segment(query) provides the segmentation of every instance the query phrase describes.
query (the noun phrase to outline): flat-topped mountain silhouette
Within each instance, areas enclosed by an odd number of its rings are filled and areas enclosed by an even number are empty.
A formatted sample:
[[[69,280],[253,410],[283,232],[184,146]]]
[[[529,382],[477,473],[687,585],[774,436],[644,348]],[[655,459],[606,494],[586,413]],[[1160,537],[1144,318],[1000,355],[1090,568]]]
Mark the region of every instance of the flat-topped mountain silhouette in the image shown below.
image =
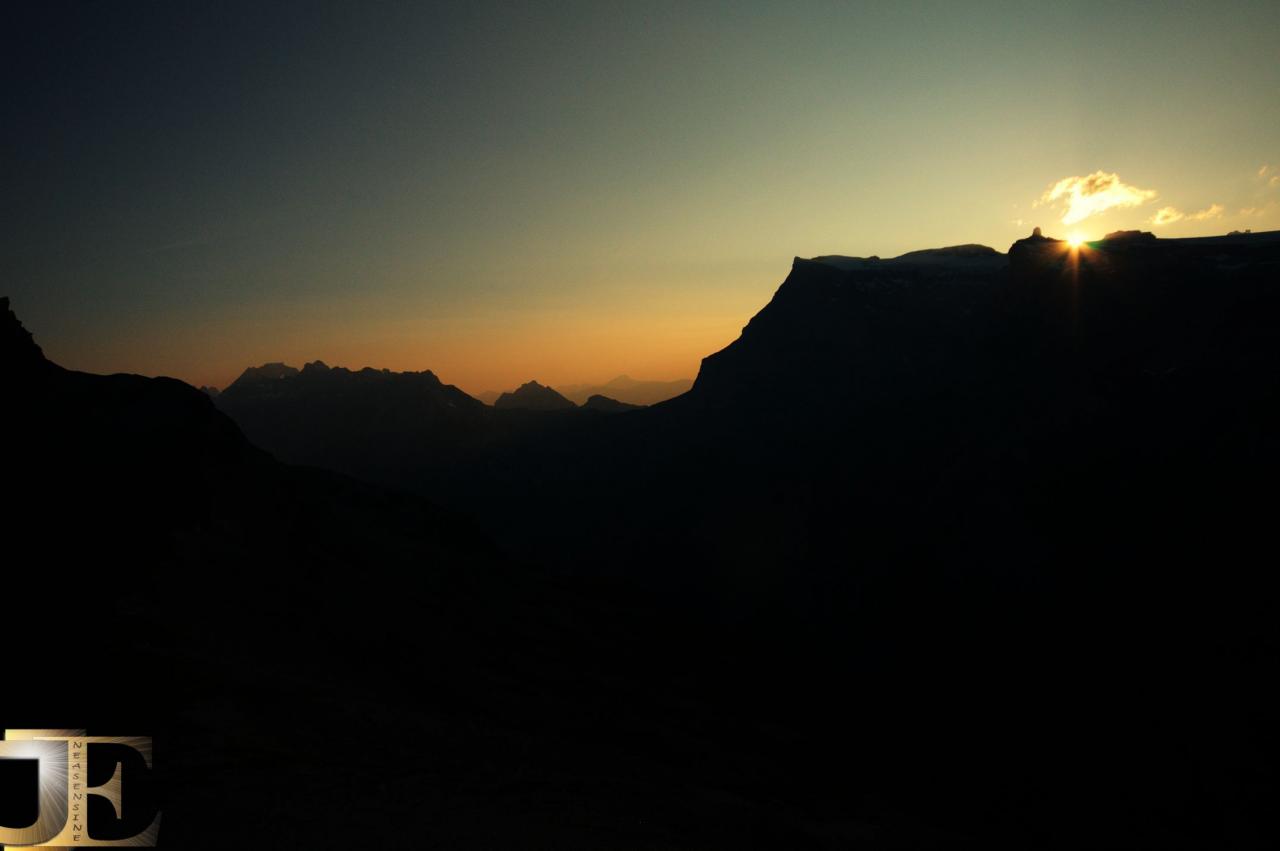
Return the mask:
[[[1252,781],[1250,742],[1267,735],[1256,723],[1237,727],[1280,644],[1270,601],[1277,599],[1277,575],[1256,558],[1270,550],[1271,482],[1280,477],[1280,238],[1275,234],[1170,241],[1126,236],[1080,246],[1051,238],[1020,240],[1005,254],[970,247],[879,258],[799,258],[772,300],[725,350],[706,358],[690,393],[647,409],[518,442],[487,467],[489,475],[473,494],[461,489],[452,497],[495,518],[493,531],[512,553],[570,572],[609,573],[721,613],[750,647],[758,671],[775,657],[789,673],[768,675],[780,695],[807,694],[802,713],[830,735],[827,746],[861,764],[876,785],[920,789],[908,764],[929,764],[940,787],[925,807],[969,823],[985,799],[1016,794],[1034,824],[1055,824],[1063,837],[1090,823],[1096,829],[1148,836],[1135,822],[1169,806],[1190,817],[1259,824],[1262,812],[1230,815],[1189,786],[1193,764],[1207,760],[1221,769],[1220,800],[1239,800],[1229,787]],[[813,795],[842,783],[832,772],[809,774]],[[1068,829],[1065,801],[1089,813]],[[883,751],[857,730],[898,731],[879,738]],[[557,532],[560,521],[573,516],[574,535]],[[975,703],[959,706],[954,695],[975,695]],[[1141,692],[1126,683],[1140,670]],[[1010,716],[1001,707],[1035,707]]]

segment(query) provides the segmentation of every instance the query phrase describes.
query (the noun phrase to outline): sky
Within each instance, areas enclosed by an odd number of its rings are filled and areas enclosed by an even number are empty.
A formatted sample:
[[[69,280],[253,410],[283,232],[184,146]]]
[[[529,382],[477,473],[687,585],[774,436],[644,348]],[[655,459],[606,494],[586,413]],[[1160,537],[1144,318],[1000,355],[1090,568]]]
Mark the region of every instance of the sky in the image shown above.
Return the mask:
[[[1133,227],[1172,237],[1280,228],[1280,12],[1275,3],[852,3],[680,2],[472,3],[9,3],[0,7],[5,97],[1,99],[0,291],[56,363],[93,372],[136,372],[225,387],[247,366],[274,361],[429,370],[473,393],[511,388],[530,379],[552,384],[603,381],[623,372],[645,380],[694,377],[701,358],[729,344],[784,280],[794,256],[879,255],[974,241],[1002,249],[1040,225],[1048,235],[1093,237]]]

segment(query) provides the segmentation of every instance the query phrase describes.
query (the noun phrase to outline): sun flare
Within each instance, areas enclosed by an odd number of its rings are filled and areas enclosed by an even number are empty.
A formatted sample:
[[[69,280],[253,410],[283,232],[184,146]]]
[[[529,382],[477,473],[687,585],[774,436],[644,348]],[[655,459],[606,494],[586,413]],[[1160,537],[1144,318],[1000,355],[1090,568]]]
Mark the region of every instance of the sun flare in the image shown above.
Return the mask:
[[[1071,249],[1074,250],[1079,249],[1084,242],[1083,237],[1073,234],[1068,239],[1068,243]]]

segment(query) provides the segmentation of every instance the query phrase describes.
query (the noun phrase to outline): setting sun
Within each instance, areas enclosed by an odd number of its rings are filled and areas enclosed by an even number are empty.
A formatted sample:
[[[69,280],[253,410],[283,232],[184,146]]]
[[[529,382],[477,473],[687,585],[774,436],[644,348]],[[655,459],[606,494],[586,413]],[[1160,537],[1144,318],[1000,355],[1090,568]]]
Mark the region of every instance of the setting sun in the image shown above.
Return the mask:
[[[1083,237],[1073,234],[1068,239],[1068,243],[1071,249],[1074,250],[1079,249],[1084,242]]]

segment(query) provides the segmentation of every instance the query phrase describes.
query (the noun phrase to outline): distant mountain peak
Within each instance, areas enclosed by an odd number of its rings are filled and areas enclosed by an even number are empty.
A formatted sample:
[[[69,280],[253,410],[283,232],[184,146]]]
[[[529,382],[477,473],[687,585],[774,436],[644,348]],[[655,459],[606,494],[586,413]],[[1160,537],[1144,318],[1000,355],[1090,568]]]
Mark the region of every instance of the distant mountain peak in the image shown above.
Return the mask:
[[[537,410],[564,410],[576,407],[574,403],[553,389],[539,383],[532,379],[513,391],[501,394],[494,402],[494,408]]]
[[[621,374],[602,384],[586,384],[564,385],[554,388],[558,393],[577,404],[584,406],[591,397],[598,395],[630,405],[645,406],[654,405],[685,393],[691,388],[693,383],[691,379],[679,379],[667,381],[638,380],[627,374]]]
[[[298,375],[300,371],[296,368],[280,362],[270,362],[258,367],[248,367],[227,389],[235,387],[276,381]]]
[[[225,389],[243,393],[248,388],[264,388],[286,379],[302,378],[306,384],[323,383],[327,384],[344,383],[355,379],[381,381],[385,380],[400,381],[408,380],[420,385],[424,383],[432,388],[445,386],[431,370],[397,372],[384,368],[365,367],[355,371],[342,367],[331,367],[319,359],[305,364],[301,370],[280,362],[273,362],[245,369],[239,378]]]

